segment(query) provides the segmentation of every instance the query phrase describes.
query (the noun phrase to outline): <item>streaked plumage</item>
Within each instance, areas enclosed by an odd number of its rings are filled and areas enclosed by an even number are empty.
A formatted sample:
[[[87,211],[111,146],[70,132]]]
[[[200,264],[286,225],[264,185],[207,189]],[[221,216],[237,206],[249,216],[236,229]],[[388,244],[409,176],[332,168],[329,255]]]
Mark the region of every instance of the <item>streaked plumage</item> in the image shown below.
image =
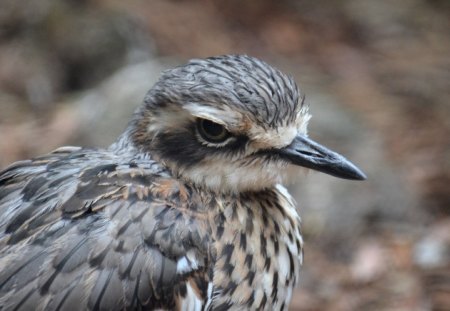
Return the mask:
[[[292,164],[313,168],[339,177],[358,179],[365,177],[360,171],[343,158],[306,138],[306,128],[309,116],[294,80],[259,60],[246,56],[222,56],[201,60],[193,60],[186,65],[167,71],[150,91],[124,134],[108,149],[88,149],[76,147],[64,147],[42,157],[15,163],[0,174],[0,310],[67,310],[74,309],[105,310],[175,309],[194,310],[245,310],[250,309],[287,310],[293,289],[298,280],[302,256],[302,241],[300,219],[292,199],[281,183],[290,175],[297,172]]]

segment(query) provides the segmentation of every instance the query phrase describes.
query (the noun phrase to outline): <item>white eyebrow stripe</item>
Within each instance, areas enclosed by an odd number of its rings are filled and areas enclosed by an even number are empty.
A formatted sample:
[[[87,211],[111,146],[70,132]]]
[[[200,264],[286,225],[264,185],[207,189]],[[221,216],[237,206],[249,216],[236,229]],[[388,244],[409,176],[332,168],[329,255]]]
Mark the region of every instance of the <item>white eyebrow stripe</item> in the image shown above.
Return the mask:
[[[183,108],[189,111],[192,115],[196,117],[208,119],[214,122],[221,124],[227,128],[231,125],[231,126],[235,126],[239,124],[239,122],[242,118],[242,114],[234,110],[231,110],[230,107],[223,105],[220,109],[215,107],[199,104],[194,103],[184,104]]]

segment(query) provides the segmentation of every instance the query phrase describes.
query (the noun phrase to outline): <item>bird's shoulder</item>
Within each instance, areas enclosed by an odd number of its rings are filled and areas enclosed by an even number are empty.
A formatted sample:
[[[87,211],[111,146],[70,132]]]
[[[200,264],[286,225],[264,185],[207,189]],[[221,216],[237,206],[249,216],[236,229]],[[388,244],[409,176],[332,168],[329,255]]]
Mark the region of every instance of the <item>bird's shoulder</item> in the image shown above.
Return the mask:
[[[189,294],[198,302],[204,298],[207,284],[204,274],[207,257],[208,233],[204,221],[202,206],[193,190],[172,176],[162,167],[150,159],[129,157],[102,150],[64,147],[44,156],[31,160],[16,162],[0,174],[0,267],[7,267],[0,270],[0,306],[4,307],[21,305],[40,306],[46,309],[68,306],[76,299],[80,299],[86,308],[121,309],[131,307],[172,307],[183,302]]]

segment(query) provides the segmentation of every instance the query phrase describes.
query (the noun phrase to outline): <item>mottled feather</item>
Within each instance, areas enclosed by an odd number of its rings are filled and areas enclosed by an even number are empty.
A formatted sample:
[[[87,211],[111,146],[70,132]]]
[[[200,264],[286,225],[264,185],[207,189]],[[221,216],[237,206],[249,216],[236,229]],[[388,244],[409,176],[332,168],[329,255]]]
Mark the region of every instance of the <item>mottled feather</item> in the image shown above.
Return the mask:
[[[118,157],[108,151],[67,148],[37,159],[18,163],[7,169],[0,176],[0,184],[4,194],[0,199],[0,243],[1,247],[0,266],[9,268],[2,269],[0,275],[0,305],[6,310],[17,307],[24,309],[29,304],[39,309],[62,309],[76,299],[79,309],[103,310],[165,307],[170,308],[175,307],[175,299],[183,292],[194,271],[177,272],[177,261],[185,255],[187,245],[198,260],[195,272],[205,274],[210,236],[205,223],[204,208],[193,200],[193,192],[169,176],[165,170],[152,161],[142,161]]]

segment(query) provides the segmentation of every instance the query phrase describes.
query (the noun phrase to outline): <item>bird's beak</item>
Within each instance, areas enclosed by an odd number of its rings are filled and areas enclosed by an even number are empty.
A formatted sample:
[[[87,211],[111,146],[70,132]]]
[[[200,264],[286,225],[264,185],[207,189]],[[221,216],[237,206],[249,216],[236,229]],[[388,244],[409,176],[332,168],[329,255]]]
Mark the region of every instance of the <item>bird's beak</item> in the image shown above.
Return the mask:
[[[284,148],[277,150],[277,153],[283,158],[289,160],[292,164],[301,166],[322,172],[336,177],[354,180],[362,180],[366,179],[366,175],[357,167],[341,155],[321,145],[306,137],[307,136],[298,135],[291,144]]]

